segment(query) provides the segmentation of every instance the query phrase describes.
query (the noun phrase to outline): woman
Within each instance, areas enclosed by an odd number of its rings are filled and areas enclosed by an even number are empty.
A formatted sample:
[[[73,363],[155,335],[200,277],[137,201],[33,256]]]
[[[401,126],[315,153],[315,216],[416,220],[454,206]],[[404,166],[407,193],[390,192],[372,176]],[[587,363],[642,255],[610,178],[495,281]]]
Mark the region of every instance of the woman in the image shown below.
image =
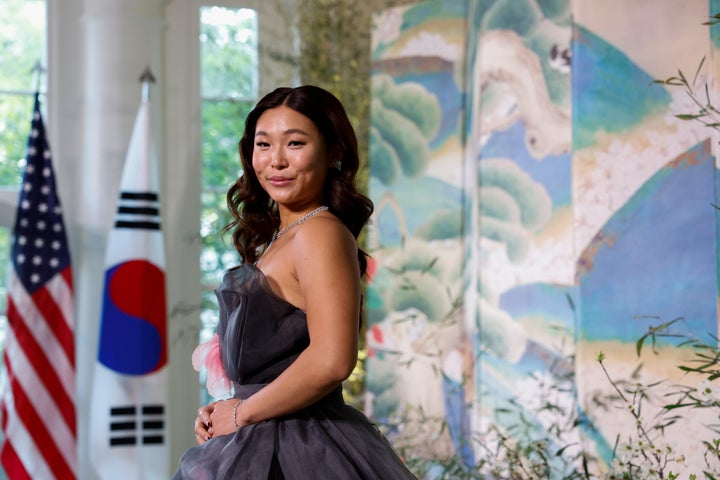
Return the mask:
[[[278,88],[263,98],[248,116],[239,148],[244,173],[229,190],[226,200],[234,219],[229,226],[234,245],[245,262],[227,273],[217,292],[220,308],[218,332],[222,365],[234,388],[234,397],[202,407],[194,424],[199,446],[189,449],[181,460],[175,479],[414,479],[383,436],[363,414],[342,402],[342,384],[356,365],[361,309],[361,280],[367,262],[356,241],[373,210],[372,201],[355,190],[354,181],[359,165],[356,137],[341,103],[330,93],[313,85],[294,88]]]

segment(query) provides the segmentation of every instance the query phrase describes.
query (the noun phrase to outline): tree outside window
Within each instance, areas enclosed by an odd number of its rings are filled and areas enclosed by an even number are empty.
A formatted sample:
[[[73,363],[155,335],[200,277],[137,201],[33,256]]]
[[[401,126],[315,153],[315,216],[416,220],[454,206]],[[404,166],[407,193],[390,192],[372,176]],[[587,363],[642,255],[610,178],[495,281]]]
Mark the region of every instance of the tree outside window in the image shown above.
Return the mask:
[[[36,64],[47,65],[46,56],[46,33],[47,29],[45,0],[3,0],[0,4],[0,22],[3,26],[0,30],[0,189],[18,190],[21,183],[25,162],[26,149],[32,116],[34,88],[38,88],[42,95],[46,90],[46,79],[44,75],[38,76],[39,84],[33,84],[34,78],[33,70]],[[8,268],[11,225],[0,225],[0,348],[4,345],[6,324],[6,273]]]
[[[229,237],[222,238],[221,230],[230,220],[225,201],[225,195],[230,185],[242,172],[237,148],[244,126],[244,119],[257,101],[258,83],[257,14],[252,9],[234,9],[215,6],[200,8],[200,50],[202,113],[202,164],[201,235],[203,243],[200,262],[203,288],[203,308],[201,314],[200,342],[206,341],[214,334],[217,321],[217,305],[213,291],[219,285],[224,271],[238,264],[239,258],[231,244]]]

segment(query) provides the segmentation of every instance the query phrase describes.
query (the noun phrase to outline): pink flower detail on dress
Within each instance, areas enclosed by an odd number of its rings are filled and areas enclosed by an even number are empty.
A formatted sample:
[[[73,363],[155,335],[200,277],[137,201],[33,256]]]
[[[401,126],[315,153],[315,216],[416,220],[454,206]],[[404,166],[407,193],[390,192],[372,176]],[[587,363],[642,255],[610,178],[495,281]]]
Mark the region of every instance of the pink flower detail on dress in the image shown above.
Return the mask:
[[[212,397],[217,398],[226,397],[232,393],[232,385],[225,373],[220,357],[219,338],[217,332],[211,339],[197,346],[192,355],[192,364],[194,369],[199,372],[204,366],[207,376],[206,385],[209,393]]]

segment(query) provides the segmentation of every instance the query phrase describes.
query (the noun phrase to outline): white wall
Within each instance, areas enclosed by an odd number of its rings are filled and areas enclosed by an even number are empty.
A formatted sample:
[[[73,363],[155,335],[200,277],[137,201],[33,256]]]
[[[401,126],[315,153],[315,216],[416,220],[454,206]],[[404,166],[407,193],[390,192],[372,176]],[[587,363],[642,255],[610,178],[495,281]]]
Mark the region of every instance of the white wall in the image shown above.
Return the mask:
[[[59,190],[64,206],[75,276],[77,310],[76,329],[80,469],[79,478],[96,479],[88,460],[88,430],[92,373],[96,357],[105,244],[113,219],[124,156],[141,96],[139,75],[149,65],[158,81],[150,91],[161,166],[161,188],[164,230],[166,244],[170,355],[170,412],[171,465],[175,466],[182,452],[194,443],[192,428],[199,400],[197,374],[191,369],[190,356],[197,343],[201,294],[199,265],[200,167],[200,128],[198,8],[208,4],[255,8],[259,11],[260,44],[286,50],[295,48],[293,30],[275,10],[276,3],[252,0],[216,2],[193,0],[48,0],[49,28],[48,129]],[[293,72],[286,66],[261,57],[260,94],[280,85],[295,84]],[[282,0],[289,9],[293,2]]]

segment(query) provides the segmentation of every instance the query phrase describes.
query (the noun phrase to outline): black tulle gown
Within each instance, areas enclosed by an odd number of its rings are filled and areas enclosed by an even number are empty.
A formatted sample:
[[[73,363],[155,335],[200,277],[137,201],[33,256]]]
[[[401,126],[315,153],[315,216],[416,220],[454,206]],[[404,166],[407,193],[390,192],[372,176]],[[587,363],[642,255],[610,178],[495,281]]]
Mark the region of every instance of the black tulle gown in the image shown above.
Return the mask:
[[[362,479],[392,480],[416,478],[408,471],[387,441],[366,416],[343,401],[341,387],[337,389],[316,403],[289,415],[243,427],[234,434],[213,438],[202,445],[191,448],[184,454],[173,479],[215,480],[228,479],[266,480],[270,479],[304,480],[337,479],[341,480]],[[246,398],[274,379],[291,364],[309,343],[305,313],[276,295],[272,290],[262,272],[252,264],[245,264],[227,272],[220,287],[216,291],[220,307],[218,330],[223,366],[234,384],[236,397]]]

